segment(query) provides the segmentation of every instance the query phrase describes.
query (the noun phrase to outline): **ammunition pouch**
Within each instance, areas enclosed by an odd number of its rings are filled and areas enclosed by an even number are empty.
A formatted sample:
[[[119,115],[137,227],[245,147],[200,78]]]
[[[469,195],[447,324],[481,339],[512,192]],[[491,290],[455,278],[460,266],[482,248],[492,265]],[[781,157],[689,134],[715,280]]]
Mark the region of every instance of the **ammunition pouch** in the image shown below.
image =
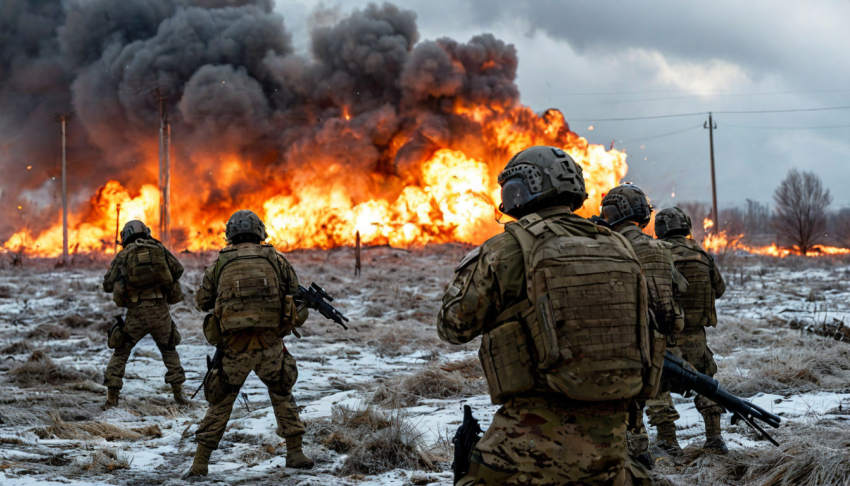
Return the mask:
[[[222,343],[224,340],[221,330],[220,324],[218,319],[214,313],[210,313],[205,316],[203,323],[203,332],[205,337],[209,344],[216,346]]]
[[[222,402],[231,394],[232,386],[227,380],[222,368],[220,366],[213,370],[203,384],[204,396],[207,401],[210,405],[216,405]]]
[[[284,356],[282,361],[280,373],[280,380],[276,383],[267,383],[270,392],[276,395],[284,397],[290,395],[298,377],[298,373],[297,364],[295,358],[284,348],[283,352]]]
[[[127,341],[128,337],[123,330],[123,321],[113,324],[108,332],[107,345],[109,349],[117,349],[121,347]]]
[[[166,350],[173,350],[177,348],[175,347],[182,342],[182,337],[177,328],[175,323],[172,320],[171,327],[171,332],[167,346]]]
[[[167,303],[172,305],[180,303],[184,300],[184,296],[181,285],[179,281],[175,281],[171,286],[166,287],[164,294]]]
[[[651,331],[649,356],[650,358],[650,365],[646,370],[645,374],[644,385],[637,397],[643,399],[654,399],[659,391],[661,380],[668,337],[656,331]]]
[[[529,349],[529,340],[523,325],[515,319],[504,323],[488,333],[483,335],[478,355],[484,371],[492,404],[503,404],[513,395],[531,390],[534,386],[534,378],[532,374],[533,366]]]

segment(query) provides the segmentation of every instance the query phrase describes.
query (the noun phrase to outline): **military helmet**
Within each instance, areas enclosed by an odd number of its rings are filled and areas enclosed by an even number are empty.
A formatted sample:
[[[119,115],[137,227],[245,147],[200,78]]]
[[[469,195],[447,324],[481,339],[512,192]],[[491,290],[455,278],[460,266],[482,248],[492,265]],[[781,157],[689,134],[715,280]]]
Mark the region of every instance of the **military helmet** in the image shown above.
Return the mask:
[[[658,212],[655,219],[655,232],[658,238],[662,238],[669,234],[672,236],[676,234],[687,235],[691,235],[692,225],[690,217],[681,209],[677,207],[663,209]]]
[[[122,246],[126,246],[131,236],[141,234],[143,238],[149,238],[151,235],[151,230],[142,222],[138,220],[132,220],[125,224],[120,234],[121,242]]]
[[[643,228],[650,222],[653,209],[648,200],[644,192],[638,187],[630,183],[626,183],[611,189],[605,196],[602,201],[602,215],[608,222],[611,226],[628,221],[633,221],[637,223]]]
[[[503,213],[513,216],[522,216],[528,208],[536,206],[541,202],[563,196],[571,210],[579,209],[588,196],[586,190],[581,167],[561,148],[547,146],[535,146],[515,154],[497,178],[501,188],[502,203],[499,208]]]
[[[261,241],[266,240],[267,236],[264,223],[253,211],[247,210],[239,210],[231,216],[226,225],[225,237],[227,241],[231,241],[236,236],[242,234],[253,234],[259,236]]]

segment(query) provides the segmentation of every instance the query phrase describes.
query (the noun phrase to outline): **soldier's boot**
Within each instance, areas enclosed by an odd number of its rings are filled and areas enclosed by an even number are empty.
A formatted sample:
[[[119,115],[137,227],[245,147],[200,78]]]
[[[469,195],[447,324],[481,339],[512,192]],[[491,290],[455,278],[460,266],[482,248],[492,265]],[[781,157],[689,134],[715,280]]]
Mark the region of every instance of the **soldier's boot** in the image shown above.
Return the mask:
[[[655,446],[673,456],[681,454],[682,450],[678,442],[675,422],[665,422],[657,426],[657,438]]]
[[[183,392],[182,384],[174,384],[173,382],[172,387],[173,395],[176,403],[179,405],[188,405],[189,401]]]
[[[109,388],[107,394],[107,398],[105,404],[101,408],[105,410],[118,406],[120,391],[120,389],[113,388]]]
[[[305,469],[308,469],[314,467],[314,461],[303,453],[302,446],[302,439],[303,435],[294,435],[285,438],[287,448],[286,461],[286,467]]]
[[[210,459],[210,456],[213,450],[210,448],[201,444],[198,444],[193,463],[191,467],[181,475],[181,478],[200,477],[208,475],[208,467]]]
[[[721,435],[721,415],[717,413],[710,414],[705,414],[703,417],[705,422],[706,438],[703,448],[705,450],[715,454],[724,454],[728,453],[728,449]]]

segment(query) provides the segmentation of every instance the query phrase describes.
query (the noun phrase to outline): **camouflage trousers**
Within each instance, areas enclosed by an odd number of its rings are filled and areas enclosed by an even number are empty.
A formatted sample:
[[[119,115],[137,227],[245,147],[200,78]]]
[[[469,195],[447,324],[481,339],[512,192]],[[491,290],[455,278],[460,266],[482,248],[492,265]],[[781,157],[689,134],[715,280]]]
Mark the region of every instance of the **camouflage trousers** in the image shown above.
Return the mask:
[[[490,427],[476,446],[471,457],[473,463],[468,475],[460,480],[459,485],[535,485],[607,485],[616,486],[633,484],[629,469],[626,439],[627,402],[585,403],[578,402],[566,403],[563,397],[553,396],[512,398],[497,412]]]
[[[297,406],[291,391],[298,374],[295,360],[282,345],[282,341],[278,339],[275,344],[266,349],[257,349],[242,351],[226,348],[222,363],[222,376],[208,384],[212,393],[206,397],[210,405],[196,433],[196,442],[212,449],[217,449],[222,438],[240,390],[252,370],[268,388],[273,411],[277,422],[277,435],[285,438],[291,436],[305,434],[305,428],[299,417]]]
[[[185,376],[176,347],[180,340],[180,336],[170,315],[169,308],[164,299],[155,300],[143,300],[127,311],[123,332],[125,336],[123,345],[114,350],[104,375],[104,385],[113,389],[121,389],[127,363],[136,344],[149,333],[152,337],[160,352],[167,371],[164,382],[171,384],[182,384],[185,380]]]

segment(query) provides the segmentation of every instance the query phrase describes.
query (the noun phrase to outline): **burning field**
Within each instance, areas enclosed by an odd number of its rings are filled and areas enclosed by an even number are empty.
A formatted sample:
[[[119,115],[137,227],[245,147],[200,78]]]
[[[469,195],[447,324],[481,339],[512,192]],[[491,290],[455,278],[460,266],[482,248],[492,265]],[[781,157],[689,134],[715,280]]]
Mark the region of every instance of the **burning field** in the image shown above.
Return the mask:
[[[98,20],[109,1],[97,8],[78,2],[68,12],[56,13],[58,2],[24,13],[63,25],[49,49],[33,38],[23,59],[20,44],[3,45],[17,49],[15,61],[6,66],[4,91],[27,90],[21,100],[11,104],[13,120],[24,126],[63,102],[75,105],[75,116],[69,125],[70,246],[74,252],[113,252],[116,226],[140,218],[156,229],[160,224],[157,135],[160,124],[159,106],[150,91],[158,89],[171,125],[171,240],[176,250],[200,251],[221,246],[225,219],[238,208],[251,208],[264,218],[273,243],[282,250],[353,245],[357,231],[365,244],[388,244],[398,247],[448,242],[479,243],[497,232],[498,173],[513,154],[531,145],[563,146],[584,168],[590,197],[582,214],[594,214],[604,193],[626,175],[626,153],[591,144],[571,131],[562,113],[554,109],[538,114],[521,104],[515,81],[518,60],[515,48],[486,33],[462,43],[451,39],[420,40],[414,13],[388,5],[372,5],[332,22],[317,22],[311,31],[312,51],[309,56],[295,54],[282,18],[265,1],[241,2],[238,7],[206,8],[211,2],[163,2],[149,15],[139,15],[147,2],[113,2],[120,15],[101,25]],[[3,249],[42,256],[59,255],[62,237],[59,201],[45,196],[59,189],[45,162],[55,157],[20,133],[3,144],[20,152],[28,167],[3,167],[4,199],[19,207],[14,217],[0,223]],[[23,67],[67,70],[63,84],[50,87],[55,96],[41,96],[46,88],[25,83]],[[87,29],[98,22],[96,33]]]

